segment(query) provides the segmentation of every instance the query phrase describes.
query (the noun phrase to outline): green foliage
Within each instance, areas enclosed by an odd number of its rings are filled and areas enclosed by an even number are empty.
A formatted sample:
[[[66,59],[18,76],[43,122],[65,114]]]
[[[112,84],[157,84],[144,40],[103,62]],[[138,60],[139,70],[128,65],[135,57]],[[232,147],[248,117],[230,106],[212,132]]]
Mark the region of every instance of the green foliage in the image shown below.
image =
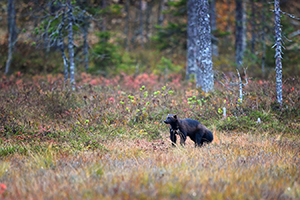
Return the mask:
[[[159,74],[165,74],[166,77],[169,73],[179,74],[182,69],[182,67],[178,65],[173,64],[172,60],[168,59],[169,58],[162,57],[160,61],[157,66],[157,70],[154,71],[154,73]]]
[[[162,26],[155,26],[158,30],[157,34],[152,38],[156,43],[157,47],[161,50],[171,49],[175,50],[179,48],[180,49],[186,49],[186,36],[187,38],[186,31],[186,23],[176,23],[168,22],[168,25],[164,27]],[[177,44],[182,44],[180,45]]]
[[[186,16],[187,10],[187,0],[181,0],[177,1],[168,1],[168,6],[169,4],[170,8],[166,13],[170,13],[174,16],[178,16],[183,17],[181,16]]]
[[[92,68],[90,68],[90,72],[95,72],[100,73],[106,70],[107,68],[114,67],[120,63],[121,61],[121,57],[117,50],[119,47],[110,41],[111,37],[111,32],[106,31],[96,34],[99,38],[99,42],[94,46],[94,51],[96,55],[94,59],[95,59],[95,66]]]
[[[23,154],[27,151],[26,148],[22,147],[19,145],[14,145],[10,146],[6,145],[4,147],[3,145],[0,149],[0,156],[3,157],[10,155],[12,155],[16,153]]]
[[[117,63],[116,62],[117,66],[113,69],[115,70],[109,70],[108,72],[115,75],[122,73],[120,72],[125,72],[127,74],[132,74],[136,72],[138,64],[137,65],[137,61],[131,53],[127,51],[122,52],[124,53],[120,53],[121,57],[121,61]],[[119,51],[119,49],[116,50]]]
[[[186,49],[187,27],[186,21],[182,20],[186,17],[187,13],[186,4],[187,4],[187,0],[182,0],[178,1],[170,1],[168,2],[169,6],[169,10],[165,12],[170,14],[173,16],[180,16],[179,18],[175,18],[174,22],[170,20],[166,26],[155,26],[158,30],[156,35],[151,39],[155,41],[156,46],[161,50],[165,50],[170,49],[174,51],[177,50]],[[177,45],[180,44],[182,45]]]

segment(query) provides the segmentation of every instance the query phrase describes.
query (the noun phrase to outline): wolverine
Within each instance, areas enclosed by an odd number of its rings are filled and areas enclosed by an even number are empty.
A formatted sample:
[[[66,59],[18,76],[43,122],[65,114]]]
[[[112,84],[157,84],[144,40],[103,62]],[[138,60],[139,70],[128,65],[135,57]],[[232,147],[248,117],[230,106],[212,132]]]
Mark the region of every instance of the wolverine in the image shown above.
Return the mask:
[[[179,119],[176,114],[169,114],[163,122],[170,125],[170,137],[173,146],[176,146],[176,134],[180,136],[180,143],[182,146],[185,145],[185,142],[188,135],[195,143],[195,147],[200,147],[205,143],[209,143],[213,141],[213,135],[211,131],[197,120],[189,119]]]

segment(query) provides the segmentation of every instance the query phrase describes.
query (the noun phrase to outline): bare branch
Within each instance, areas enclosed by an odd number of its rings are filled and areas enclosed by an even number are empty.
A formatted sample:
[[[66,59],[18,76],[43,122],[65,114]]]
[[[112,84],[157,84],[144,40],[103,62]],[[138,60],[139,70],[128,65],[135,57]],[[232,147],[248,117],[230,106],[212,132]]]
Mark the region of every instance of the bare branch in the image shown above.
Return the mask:
[[[296,30],[298,31],[295,31],[290,34],[289,35],[290,38],[294,37],[298,35],[300,35],[300,30]]]
[[[300,18],[297,17],[291,14],[284,12],[281,10],[280,11],[281,13],[288,16],[293,19],[298,20],[300,20]]]

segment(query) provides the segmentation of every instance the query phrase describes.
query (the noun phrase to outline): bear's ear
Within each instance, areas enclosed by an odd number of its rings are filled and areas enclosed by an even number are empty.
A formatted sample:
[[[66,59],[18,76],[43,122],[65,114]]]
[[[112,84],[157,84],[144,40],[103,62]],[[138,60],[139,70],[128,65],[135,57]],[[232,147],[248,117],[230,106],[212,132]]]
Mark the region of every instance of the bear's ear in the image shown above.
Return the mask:
[[[177,115],[175,113],[174,118],[177,119]]]

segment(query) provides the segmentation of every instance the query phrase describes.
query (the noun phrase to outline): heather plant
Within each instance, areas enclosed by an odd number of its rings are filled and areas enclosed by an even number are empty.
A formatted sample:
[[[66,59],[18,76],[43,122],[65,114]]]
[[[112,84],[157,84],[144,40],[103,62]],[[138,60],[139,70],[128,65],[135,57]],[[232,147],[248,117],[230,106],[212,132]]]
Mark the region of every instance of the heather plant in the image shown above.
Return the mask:
[[[198,90],[190,89],[191,83],[185,86],[186,90],[178,90],[177,84],[172,84],[174,80],[164,85],[157,83],[159,77],[144,75],[133,80],[131,76],[123,75],[122,79],[108,81],[103,78],[97,79],[93,78],[74,92],[67,86],[60,85],[63,81],[49,75],[47,79],[37,77],[38,82],[26,84],[20,83],[16,86],[9,86],[14,92],[10,95],[2,94],[3,100],[1,110],[2,115],[1,122],[4,126],[1,127],[2,132],[13,134],[32,134],[44,136],[60,134],[62,126],[66,130],[91,134],[100,129],[109,131],[103,131],[102,135],[115,135],[117,130],[136,125],[156,122],[160,123],[162,118],[169,113],[183,113],[182,118],[193,118],[206,123],[216,122],[216,129],[221,130],[259,130],[275,132],[290,129],[295,132],[299,126],[297,122],[299,115],[299,98],[296,94],[298,90],[296,80],[291,84],[286,84],[284,88],[287,96],[283,107],[278,108],[274,102],[275,96],[269,89],[273,87],[271,82],[252,82],[245,89],[245,94],[243,103],[238,102],[238,98],[225,88],[219,85],[214,93],[208,94]],[[226,110],[226,117],[222,116],[224,106]],[[101,85],[96,87],[92,86],[95,82]],[[257,123],[259,118],[262,123]],[[87,79],[84,75],[82,80]]]

